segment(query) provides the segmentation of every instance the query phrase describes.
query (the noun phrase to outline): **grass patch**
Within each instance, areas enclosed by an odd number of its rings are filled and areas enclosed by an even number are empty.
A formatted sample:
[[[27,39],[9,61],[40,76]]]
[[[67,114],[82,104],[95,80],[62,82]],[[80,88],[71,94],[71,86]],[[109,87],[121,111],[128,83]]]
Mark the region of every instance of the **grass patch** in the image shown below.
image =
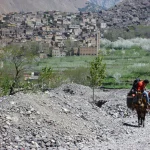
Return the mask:
[[[129,49],[125,49],[121,50],[122,49],[112,50],[114,51],[108,53],[108,49],[106,50],[107,52],[104,56],[104,63],[106,63],[106,67],[107,77],[103,82],[103,86],[107,88],[130,88],[132,83],[135,78],[139,77],[142,79],[149,79],[150,73],[149,52],[138,47],[134,46]],[[43,67],[48,66],[46,67],[51,67],[56,71],[61,71],[61,77],[62,75],[64,80],[65,78],[67,82],[72,82],[80,84],[87,85],[89,84],[87,78],[86,78],[89,73],[89,62],[90,62],[96,57],[94,56],[71,56],[67,57],[55,57],[47,59],[40,61],[38,66],[35,66],[36,70],[39,70]]]
[[[138,39],[134,39],[129,41],[123,40],[122,40],[118,42],[118,46],[114,47],[113,46],[112,42],[108,41],[104,41],[108,43],[104,44],[103,42],[103,47],[101,47],[101,53],[103,56],[103,60],[105,64],[106,62],[106,70],[107,76],[103,82],[102,86],[106,88],[131,88],[131,85],[135,78],[148,79],[150,80],[150,61],[149,63],[150,50],[142,49],[143,46],[142,43],[143,42],[145,46],[150,45],[145,43],[150,42],[149,38],[148,40],[144,39],[141,43],[141,39],[140,38]],[[60,80],[58,80],[62,83],[67,82],[72,82],[84,85],[89,85],[89,80],[88,82],[87,77],[89,74],[89,67],[90,62],[94,60],[96,56],[69,56],[67,57],[53,57],[46,59],[42,59],[39,61],[34,63],[31,70],[28,70],[28,72],[33,71],[38,71],[40,72],[42,68],[46,67],[50,67],[55,71],[58,76],[60,76]],[[129,42],[131,46],[127,46],[124,44],[128,44]],[[123,43],[123,42],[127,42],[128,43]],[[9,66],[9,64],[6,65]],[[150,87],[150,85],[147,86]]]

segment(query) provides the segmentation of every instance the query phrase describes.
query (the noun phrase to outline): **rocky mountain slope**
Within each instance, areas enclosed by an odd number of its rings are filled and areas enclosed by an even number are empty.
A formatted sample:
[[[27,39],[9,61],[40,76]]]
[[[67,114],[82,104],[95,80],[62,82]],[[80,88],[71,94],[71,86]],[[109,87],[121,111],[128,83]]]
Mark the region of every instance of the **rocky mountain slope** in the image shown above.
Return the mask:
[[[89,2],[100,6],[105,9],[107,9],[114,6],[115,5],[116,5],[120,2],[124,0],[89,0]]]
[[[139,25],[143,24],[146,25],[150,25],[150,0],[124,0],[124,1],[120,3],[114,7],[108,10],[106,10],[100,11],[99,16],[99,22],[103,22],[107,23],[107,26],[112,27],[121,27],[133,25]]]
[[[23,11],[28,12],[44,11],[51,10],[56,10],[68,12],[77,12],[78,10],[78,8],[80,8],[84,7],[87,0],[0,0],[0,13],[17,12]]]
[[[3,97],[0,98],[0,150],[64,150],[109,150],[107,149],[116,150],[135,150],[139,149],[146,150],[150,148],[149,136],[150,128],[149,129],[150,122],[149,113],[146,117],[145,127],[137,127],[137,117],[135,112],[127,109],[126,104],[126,97],[128,90],[106,90],[96,89],[95,94],[96,99],[95,104],[92,99],[92,89],[88,87],[76,84],[64,84],[58,88],[42,93],[17,93],[16,95]]]
[[[87,2],[90,2],[91,6],[93,4],[99,6],[99,8],[105,8],[105,9],[109,8],[113,6],[123,0],[41,0],[20,0],[0,0],[0,13],[17,12],[23,11],[25,12],[29,12],[34,11],[32,12],[38,11],[55,10],[63,11],[68,12],[77,12],[79,8],[84,8],[86,5],[87,7]]]

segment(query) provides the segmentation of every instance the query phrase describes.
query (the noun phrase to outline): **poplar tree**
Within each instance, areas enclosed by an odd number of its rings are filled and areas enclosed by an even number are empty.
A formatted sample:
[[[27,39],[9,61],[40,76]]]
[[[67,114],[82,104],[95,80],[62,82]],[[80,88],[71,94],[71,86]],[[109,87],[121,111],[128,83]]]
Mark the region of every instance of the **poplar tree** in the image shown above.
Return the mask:
[[[88,78],[90,82],[90,86],[92,87],[93,91],[93,101],[95,100],[94,97],[94,90],[97,86],[101,86],[102,84],[102,82],[106,75],[105,74],[106,69],[106,65],[107,64],[103,63],[103,57],[99,55],[100,56],[98,56],[91,62],[90,63],[90,76],[89,74]]]

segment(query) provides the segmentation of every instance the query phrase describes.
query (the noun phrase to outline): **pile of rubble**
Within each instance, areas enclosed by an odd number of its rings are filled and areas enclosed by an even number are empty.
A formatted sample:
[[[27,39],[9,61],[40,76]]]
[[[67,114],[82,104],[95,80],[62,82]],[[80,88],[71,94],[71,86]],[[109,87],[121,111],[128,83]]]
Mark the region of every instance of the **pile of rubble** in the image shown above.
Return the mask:
[[[103,150],[107,149],[117,149],[126,146],[127,142],[123,140],[130,138],[132,142],[127,146],[131,146],[137,135],[136,133],[139,128],[131,128],[131,126],[127,126],[128,122],[135,124],[132,126],[136,126],[137,122],[136,114],[127,109],[125,100],[126,96],[127,90],[107,90],[95,89],[95,101],[93,101],[92,96],[92,88],[81,85],[75,84],[64,84],[58,88],[47,91],[43,93],[42,92],[32,93],[17,93],[16,95],[3,97],[0,98],[0,150],[72,150],[97,150],[102,148]],[[138,139],[135,143],[135,146],[139,146]],[[145,146],[150,146],[145,140]],[[96,105],[101,102],[102,105]],[[146,133],[145,136],[148,137]]]

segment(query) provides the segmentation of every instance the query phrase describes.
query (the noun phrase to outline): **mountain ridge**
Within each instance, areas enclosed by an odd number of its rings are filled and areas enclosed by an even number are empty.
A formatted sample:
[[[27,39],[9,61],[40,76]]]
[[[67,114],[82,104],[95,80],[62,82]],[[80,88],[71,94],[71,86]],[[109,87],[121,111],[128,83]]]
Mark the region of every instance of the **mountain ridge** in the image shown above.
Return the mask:
[[[11,0],[3,1],[5,0],[0,0],[0,13],[18,12],[22,11],[27,12],[46,11],[51,10],[55,10],[67,12],[77,12],[78,10],[78,8],[83,7],[86,5],[87,0],[75,0],[77,1],[71,0],[62,0],[64,1],[58,0],[50,0],[52,1],[46,0],[31,0],[33,1],[27,0]]]
[[[5,13],[15,12],[19,12],[23,11],[26,12],[47,11],[51,11],[56,10],[66,12],[77,12],[81,10],[83,7],[83,10],[91,11],[92,10],[85,7],[89,6],[93,8],[92,9],[102,10],[103,9],[107,9],[117,4],[124,0],[74,0],[53,0],[49,1],[49,0],[28,0],[11,0],[3,1],[5,0],[0,0],[0,14]]]

